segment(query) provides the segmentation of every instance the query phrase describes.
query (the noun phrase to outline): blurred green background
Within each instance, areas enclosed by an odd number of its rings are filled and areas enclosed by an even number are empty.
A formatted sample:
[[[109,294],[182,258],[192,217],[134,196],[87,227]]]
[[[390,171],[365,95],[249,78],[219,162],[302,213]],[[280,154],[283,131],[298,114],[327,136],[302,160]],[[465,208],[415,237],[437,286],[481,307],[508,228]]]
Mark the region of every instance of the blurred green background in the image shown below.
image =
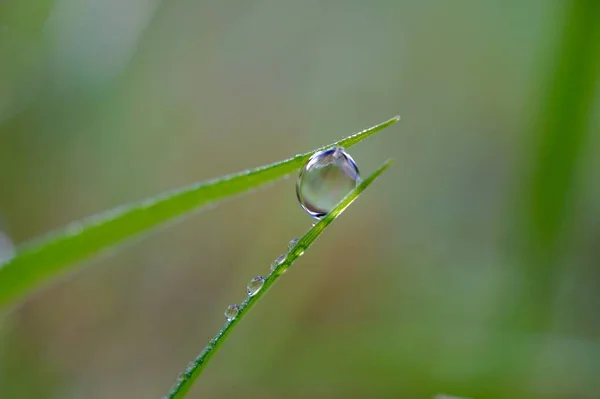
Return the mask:
[[[368,1],[30,0],[1,0],[0,15],[0,257],[10,255],[11,247],[79,218],[185,184],[272,162],[325,144],[401,113],[401,122],[350,151],[365,175],[390,156],[397,163],[341,217],[236,329],[188,397],[199,398],[431,398],[440,392],[474,398],[600,398],[600,100],[600,3],[596,0],[561,1]],[[267,272],[271,261],[285,250],[288,240],[303,233],[312,222],[297,203],[291,178],[185,219],[87,264],[93,266],[38,293],[12,313],[0,327],[0,398],[159,398],[167,392],[175,377],[221,327],[225,306],[242,300],[248,279]]]

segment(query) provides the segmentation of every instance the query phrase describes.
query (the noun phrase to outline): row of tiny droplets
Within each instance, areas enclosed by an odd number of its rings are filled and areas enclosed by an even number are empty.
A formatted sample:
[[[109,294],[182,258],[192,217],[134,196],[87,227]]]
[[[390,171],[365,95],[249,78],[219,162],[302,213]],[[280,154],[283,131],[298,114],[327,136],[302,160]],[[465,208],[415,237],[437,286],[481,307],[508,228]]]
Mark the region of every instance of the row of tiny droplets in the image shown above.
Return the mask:
[[[261,276],[257,276],[252,278],[248,284],[246,289],[248,297],[251,297],[255,295],[261,290],[263,286],[265,281],[265,277]],[[295,247],[299,240],[298,238],[293,238],[288,244],[288,252],[285,253],[276,258],[274,262],[272,263],[270,269],[273,273],[279,265],[280,265],[285,261],[288,255]],[[240,308],[239,304],[233,304],[228,306],[224,313],[227,321],[231,321],[236,318],[239,312]],[[303,255],[305,251],[302,251],[297,254],[298,257]]]
[[[321,151],[315,152],[301,170],[296,187],[298,198],[302,207],[314,218],[318,220],[325,215],[320,207],[311,208],[302,199],[301,184],[306,173],[323,173],[324,169],[321,166],[329,165],[333,165],[343,171],[343,178],[351,179],[355,187],[360,177],[356,164],[350,155],[345,152],[343,148],[335,146]],[[263,288],[266,278],[262,276],[256,276],[250,280],[247,286],[247,294],[249,298],[257,294]],[[288,251],[284,254],[280,255],[271,265],[271,274],[273,274],[284,262],[293,250],[295,250],[299,240],[295,238],[288,243]],[[229,323],[238,316],[241,306],[237,304],[233,304],[228,306],[224,314]],[[302,256],[304,252],[304,248],[298,248],[297,257]],[[322,178],[326,180],[327,174]],[[314,228],[317,222],[312,224]],[[333,161],[329,158],[333,157]]]
[[[247,286],[247,294],[249,298],[257,294],[263,287],[266,278],[262,276],[256,276],[250,280]],[[295,248],[300,239],[294,237],[288,244],[288,251],[277,258],[271,265],[271,274],[285,261],[288,256]],[[197,368],[197,364],[196,361],[192,361],[183,373],[181,373],[176,383],[174,390],[175,390],[191,377],[193,373]],[[236,318],[240,310],[240,305],[237,304],[233,304],[228,306],[224,313],[225,317],[229,323]],[[218,336],[210,340],[209,344],[198,357],[202,358],[205,353],[212,350],[218,339]],[[297,257],[303,256],[305,250],[297,251]],[[168,396],[163,398],[164,399],[168,399]],[[222,334],[223,330],[218,334]]]

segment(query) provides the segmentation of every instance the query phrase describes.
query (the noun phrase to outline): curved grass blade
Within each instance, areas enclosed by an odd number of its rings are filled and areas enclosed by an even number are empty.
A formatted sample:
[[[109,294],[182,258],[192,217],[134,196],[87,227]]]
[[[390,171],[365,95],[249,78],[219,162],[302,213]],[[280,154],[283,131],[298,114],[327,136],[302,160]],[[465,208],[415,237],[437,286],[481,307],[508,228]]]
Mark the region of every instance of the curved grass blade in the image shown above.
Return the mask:
[[[130,238],[170,220],[178,218],[191,211],[260,186],[289,174],[300,168],[314,152],[335,145],[348,148],[398,121],[398,116],[382,123],[314,151],[298,155],[286,160],[189,186],[159,195],[134,204],[117,208],[74,223],[31,244],[18,248],[15,257],[0,265],[0,307],[20,299],[29,292],[39,287],[48,280],[73,268],[73,263],[87,258],[101,250],[112,248],[126,239]]]
[[[368,186],[392,164],[393,160],[388,160],[344,198],[337,206],[315,225],[290,249],[285,258],[267,277],[261,290],[253,296],[247,297],[239,307],[238,316],[231,321],[227,321],[223,327],[198,356],[179,377],[169,393],[162,399],[183,399],[209,361],[226,339],[233,329],[249,311],[252,307],[269,289],[280,276],[304,253],[323,232]]]

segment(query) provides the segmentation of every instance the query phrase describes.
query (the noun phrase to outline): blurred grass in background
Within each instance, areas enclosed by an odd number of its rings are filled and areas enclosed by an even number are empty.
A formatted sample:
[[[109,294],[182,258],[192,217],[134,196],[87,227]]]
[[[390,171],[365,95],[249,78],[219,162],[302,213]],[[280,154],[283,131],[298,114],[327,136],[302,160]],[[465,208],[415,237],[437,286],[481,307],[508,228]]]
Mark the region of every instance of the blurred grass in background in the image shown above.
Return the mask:
[[[359,200],[275,288],[225,345],[189,396],[217,398],[358,398],[375,397],[430,398],[439,392],[481,398],[600,398],[600,255],[598,244],[600,237],[600,109],[598,72],[600,68],[600,4],[595,0],[480,2],[315,1],[203,2],[196,0],[5,0],[0,3],[0,252],[12,251],[5,236],[17,244],[76,219],[174,187],[270,162],[322,145],[399,113],[404,117],[398,126],[351,151],[365,174],[391,155],[398,161],[376,188]],[[0,398],[145,398],[165,395],[175,376],[219,328],[225,306],[243,299],[245,283],[265,271],[291,238],[302,233],[311,222],[296,202],[292,179],[222,205],[153,234],[29,300],[3,324],[0,333]]]

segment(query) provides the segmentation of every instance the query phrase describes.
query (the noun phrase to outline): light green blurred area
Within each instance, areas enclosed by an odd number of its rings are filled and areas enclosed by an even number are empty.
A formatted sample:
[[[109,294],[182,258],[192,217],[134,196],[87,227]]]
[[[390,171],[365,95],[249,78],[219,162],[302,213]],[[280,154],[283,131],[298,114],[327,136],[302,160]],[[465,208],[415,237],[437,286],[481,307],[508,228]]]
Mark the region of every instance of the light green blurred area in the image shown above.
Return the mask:
[[[397,159],[395,166],[363,195],[304,256],[234,332],[191,392],[189,398],[431,398],[440,393],[477,398],[600,398],[600,185],[600,108],[598,79],[587,83],[583,91],[557,79],[570,1],[260,1],[204,2],[196,0],[6,0],[0,3],[0,220],[0,255],[12,250],[6,236],[17,244],[88,215],[189,183],[279,160],[333,141],[400,113],[402,121],[351,150],[365,175],[390,156]],[[271,261],[284,251],[288,240],[303,233],[312,222],[296,202],[292,178],[185,219],[87,264],[91,267],[38,293],[0,323],[0,398],[158,398],[166,393],[177,375],[221,327],[224,308],[243,299],[248,279],[268,272]],[[579,116],[579,123],[544,153],[552,115]],[[567,54],[584,63],[600,59],[599,40]],[[552,109],[551,95],[560,86],[570,88],[568,106]]]

